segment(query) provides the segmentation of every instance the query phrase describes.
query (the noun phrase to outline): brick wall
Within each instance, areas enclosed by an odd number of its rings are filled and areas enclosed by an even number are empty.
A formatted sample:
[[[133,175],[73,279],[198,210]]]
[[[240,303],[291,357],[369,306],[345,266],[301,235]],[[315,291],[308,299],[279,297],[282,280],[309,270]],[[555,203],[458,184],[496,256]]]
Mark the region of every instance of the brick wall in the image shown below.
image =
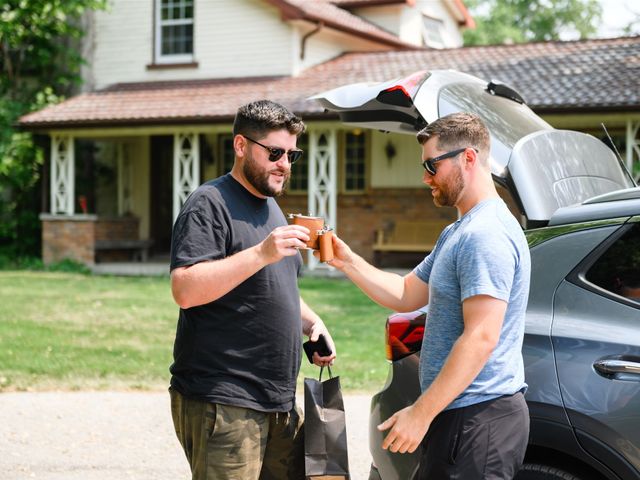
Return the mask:
[[[43,214],[40,217],[42,221],[42,255],[43,261],[46,265],[66,259],[72,260],[92,266],[96,261],[130,261],[131,252],[112,250],[100,252],[98,259],[94,247],[96,241],[109,240],[135,240],[139,238],[139,219],[133,216],[121,217],[98,217],[94,215],[76,215],[70,216]]]
[[[390,229],[396,220],[416,220],[447,219],[453,222],[458,217],[455,208],[437,208],[433,203],[430,191],[424,187],[414,189],[373,189],[365,195],[338,195],[338,223],[336,233],[349,244],[352,249],[369,261],[373,261],[373,253],[372,246],[374,242],[376,229]],[[306,196],[285,195],[277,200],[284,213],[308,213]],[[424,254],[400,254],[390,253],[385,255],[385,265],[404,266],[413,266],[424,257]]]
[[[124,216],[122,217],[99,217],[96,222],[95,229],[95,239],[100,241],[105,240],[137,240],[139,237],[139,219],[134,216]]]
[[[90,265],[94,264],[94,248],[96,215],[88,215],[59,216],[44,214],[40,216],[42,223],[42,257],[45,265],[67,259]]]
[[[95,225],[95,237],[97,241],[134,240],[139,240],[139,218],[131,215],[119,217],[99,217]],[[102,249],[95,252],[95,263],[116,262],[127,262],[132,260],[132,251],[115,248],[113,249]]]

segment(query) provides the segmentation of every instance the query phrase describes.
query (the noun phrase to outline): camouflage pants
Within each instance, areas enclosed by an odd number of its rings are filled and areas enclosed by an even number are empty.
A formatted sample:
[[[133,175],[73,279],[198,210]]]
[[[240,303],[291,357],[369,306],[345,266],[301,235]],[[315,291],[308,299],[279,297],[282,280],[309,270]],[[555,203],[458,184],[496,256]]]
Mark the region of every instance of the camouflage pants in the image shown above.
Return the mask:
[[[304,453],[303,416],[301,411],[296,405],[290,413],[266,413],[244,408],[206,402],[187,398],[170,388],[172,415],[176,434],[184,450],[191,467],[192,480],[304,480]]]

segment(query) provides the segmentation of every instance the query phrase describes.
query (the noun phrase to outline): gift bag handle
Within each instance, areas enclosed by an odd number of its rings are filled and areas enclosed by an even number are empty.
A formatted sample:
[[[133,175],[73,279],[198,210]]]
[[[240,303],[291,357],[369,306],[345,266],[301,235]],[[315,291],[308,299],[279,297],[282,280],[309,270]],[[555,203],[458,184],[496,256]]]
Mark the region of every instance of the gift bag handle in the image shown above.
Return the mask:
[[[323,366],[321,366],[321,368],[319,376],[319,381],[322,381],[322,377],[323,371],[325,367]],[[327,369],[329,374],[329,378],[333,378],[333,377],[330,366],[327,366]]]

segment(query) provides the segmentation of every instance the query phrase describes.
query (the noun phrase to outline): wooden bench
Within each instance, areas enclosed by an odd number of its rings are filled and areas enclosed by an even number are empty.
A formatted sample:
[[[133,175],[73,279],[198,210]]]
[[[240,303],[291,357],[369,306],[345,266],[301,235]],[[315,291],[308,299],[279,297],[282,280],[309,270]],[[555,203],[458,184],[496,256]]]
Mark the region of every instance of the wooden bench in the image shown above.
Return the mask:
[[[147,262],[149,249],[153,244],[153,240],[117,239],[111,239],[109,240],[97,240],[94,245],[94,249],[96,252],[103,251],[129,251],[131,254],[133,259],[143,262]]]
[[[380,253],[387,252],[409,252],[428,253],[433,249],[440,234],[445,227],[454,221],[452,220],[433,220],[429,221],[397,221],[390,231],[380,230],[376,230],[376,240],[373,246],[374,255],[377,257]]]

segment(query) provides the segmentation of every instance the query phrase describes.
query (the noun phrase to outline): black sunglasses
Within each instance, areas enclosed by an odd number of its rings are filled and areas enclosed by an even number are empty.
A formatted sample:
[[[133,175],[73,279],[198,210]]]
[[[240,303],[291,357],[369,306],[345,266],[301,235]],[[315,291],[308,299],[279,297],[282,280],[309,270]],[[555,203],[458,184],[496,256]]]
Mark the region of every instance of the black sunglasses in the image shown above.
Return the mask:
[[[243,135],[246,139],[266,149],[269,153],[268,161],[274,162],[279,161],[286,152],[288,161],[292,164],[299,160],[303,154],[303,150],[298,149],[288,150],[278,147],[270,147],[252,139],[245,135]]]
[[[468,148],[473,148],[471,147],[465,147],[452,151],[448,152],[434,158],[428,159],[423,161],[422,164],[425,170],[431,175],[436,175],[436,169],[435,164],[440,161],[450,158],[454,157],[465,151]],[[474,147],[473,150],[477,151]]]

